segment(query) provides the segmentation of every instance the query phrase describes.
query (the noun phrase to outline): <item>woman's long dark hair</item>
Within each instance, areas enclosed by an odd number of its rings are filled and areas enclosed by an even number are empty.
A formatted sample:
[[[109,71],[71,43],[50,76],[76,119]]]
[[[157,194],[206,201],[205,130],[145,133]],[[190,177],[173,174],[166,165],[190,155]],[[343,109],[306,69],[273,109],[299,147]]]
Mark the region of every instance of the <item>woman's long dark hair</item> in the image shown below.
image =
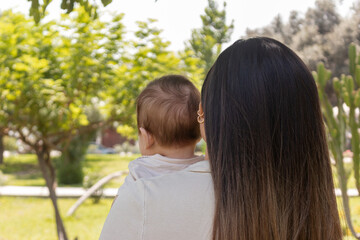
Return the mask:
[[[254,38],[246,40],[239,40],[222,52],[208,74],[202,88],[202,104],[205,116],[205,130],[215,192],[215,209],[213,239],[222,240],[296,240],[335,240],[342,239],[328,150],[316,85],[310,72],[300,58],[290,49],[278,41],[267,38]]]

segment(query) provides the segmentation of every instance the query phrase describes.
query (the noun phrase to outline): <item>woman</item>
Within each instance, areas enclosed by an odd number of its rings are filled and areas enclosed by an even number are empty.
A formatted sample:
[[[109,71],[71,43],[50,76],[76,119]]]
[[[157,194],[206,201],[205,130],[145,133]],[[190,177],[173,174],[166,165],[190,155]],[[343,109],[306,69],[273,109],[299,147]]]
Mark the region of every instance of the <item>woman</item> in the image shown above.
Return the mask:
[[[216,62],[209,72],[202,88],[202,100],[198,114],[202,135],[206,142],[208,151],[205,157],[208,161],[199,162],[179,172],[144,181],[137,181],[125,188],[120,188],[119,195],[110,212],[103,229],[100,239],[147,239],[151,240],[196,239],[231,240],[245,239],[258,240],[286,240],[291,239],[308,240],[337,240],[342,238],[326,139],[316,86],[312,75],[297,55],[280,42],[267,38],[254,38],[238,41],[221,53]]]
[[[318,240],[342,238],[325,133],[316,85],[312,76],[308,69],[296,54],[280,42],[267,38],[255,38],[236,42],[221,54],[207,76],[202,89],[202,104],[205,118],[204,122],[208,151],[215,194],[215,207],[213,231],[213,239],[305,239]]]

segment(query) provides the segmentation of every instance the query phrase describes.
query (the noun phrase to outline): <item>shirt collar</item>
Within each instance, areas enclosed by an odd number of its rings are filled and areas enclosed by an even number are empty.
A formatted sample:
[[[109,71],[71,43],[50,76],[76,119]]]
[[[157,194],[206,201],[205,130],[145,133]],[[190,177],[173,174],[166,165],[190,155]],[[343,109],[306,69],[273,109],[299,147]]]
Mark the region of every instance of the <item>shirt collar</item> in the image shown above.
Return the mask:
[[[185,169],[185,171],[196,172],[200,172],[209,173],[211,172],[210,168],[210,164],[208,160],[205,160],[198,162],[191,165]]]

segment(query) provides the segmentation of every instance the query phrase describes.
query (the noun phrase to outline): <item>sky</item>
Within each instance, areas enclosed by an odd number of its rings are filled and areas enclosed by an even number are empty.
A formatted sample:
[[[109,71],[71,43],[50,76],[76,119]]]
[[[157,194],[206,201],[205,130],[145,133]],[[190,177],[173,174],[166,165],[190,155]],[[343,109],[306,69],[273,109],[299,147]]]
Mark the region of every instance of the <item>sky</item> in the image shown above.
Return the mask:
[[[159,29],[163,29],[162,37],[171,42],[170,50],[181,50],[184,46],[184,42],[190,39],[192,29],[201,27],[201,22],[200,15],[204,13],[204,10],[207,5],[207,0],[113,0],[113,2],[106,7],[100,7],[100,12],[106,15],[112,12],[125,13],[123,22],[129,32],[136,30],[136,21],[144,21],[149,18],[158,19],[157,25]],[[290,11],[295,10],[305,15],[307,8],[315,6],[315,0],[227,0],[227,23],[234,19],[234,33],[233,31],[231,42],[235,41],[245,34],[246,28],[258,28],[269,24],[276,15],[280,14],[285,21],[288,18]],[[11,9],[27,14],[31,4],[26,0],[3,0],[0,6],[0,11]],[[60,8],[60,0],[53,0],[47,9],[49,12],[49,18],[58,18],[63,11]],[[340,15],[347,16],[350,12],[350,8],[355,0],[342,0],[340,5],[340,0],[335,0],[338,4]],[[223,0],[217,0],[217,1],[222,8]]]

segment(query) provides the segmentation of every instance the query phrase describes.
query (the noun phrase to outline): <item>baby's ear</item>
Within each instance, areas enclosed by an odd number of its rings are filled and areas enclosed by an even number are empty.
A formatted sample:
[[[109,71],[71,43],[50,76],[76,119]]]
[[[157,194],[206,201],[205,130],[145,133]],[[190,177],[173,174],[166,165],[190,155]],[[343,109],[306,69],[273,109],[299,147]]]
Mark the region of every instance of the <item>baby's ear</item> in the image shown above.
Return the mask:
[[[145,129],[141,127],[139,128],[142,139],[143,138],[145,146],[143,146],[147,149],[151,148],[153,145],[155,141],[154,142],[154,138],[152,134],[150,133]]]

